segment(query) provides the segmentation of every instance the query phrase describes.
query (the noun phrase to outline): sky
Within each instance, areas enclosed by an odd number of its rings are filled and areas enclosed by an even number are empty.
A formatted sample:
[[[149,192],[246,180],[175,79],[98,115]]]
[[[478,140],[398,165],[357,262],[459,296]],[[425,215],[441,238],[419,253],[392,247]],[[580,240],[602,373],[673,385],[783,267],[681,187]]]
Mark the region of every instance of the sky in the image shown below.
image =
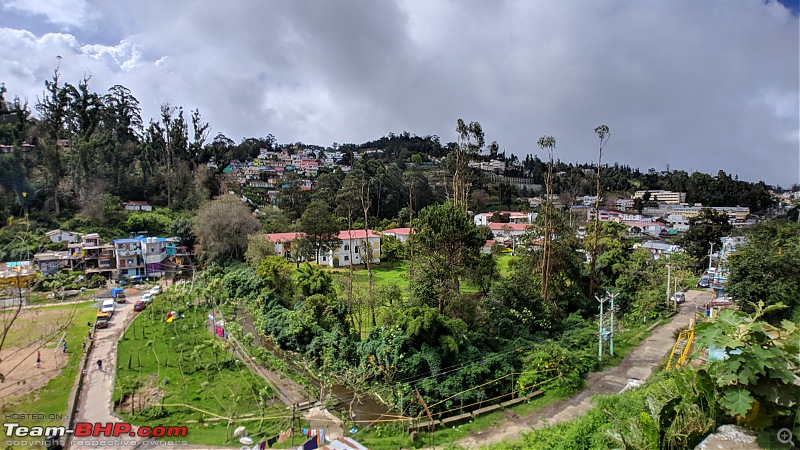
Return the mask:
[[[157,116],[161,103],[199,109],[212,128],[211,138],[220,132],[237,142],[246,137],[274,135],[280,143],[299,142],[329,146],[335,143],[362,143],[395,132],[440,136],[442,142],[456,141],[456,119],[481,122],[487,142],[496,141],[506,154],[547,156],[535,144],[542,135],[556,137],[555,159],[580,163],[597,161],[599,143],[593,128],[605,123],[612,135],[603,152],[603,163],[618,162],[642,169],[700,171],[715,175],[720,169],[743,180],[785,186],[800,182],[800,31],[797,0],[586,0],[582,1],[518,0],[245,1],[199,1],[0,0],[0,81],[7,86],[9,98],[18,95],[34,105],[59,63],[62,80],[75,84],[89,74],[91,89],[103,93],[116,83],[129,88],[141,104],[144,121]]]

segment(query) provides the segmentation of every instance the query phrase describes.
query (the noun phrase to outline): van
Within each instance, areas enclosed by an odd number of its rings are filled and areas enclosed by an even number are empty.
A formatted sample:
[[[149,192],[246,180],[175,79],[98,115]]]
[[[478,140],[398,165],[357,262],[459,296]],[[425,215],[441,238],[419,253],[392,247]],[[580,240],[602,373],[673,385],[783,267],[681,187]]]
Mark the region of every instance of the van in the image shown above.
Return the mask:
[[[102,302],[102,304],[99,312],[108,313],[109,315],[113,315],[114,311],[115,304],[114,299],[107,299]]]

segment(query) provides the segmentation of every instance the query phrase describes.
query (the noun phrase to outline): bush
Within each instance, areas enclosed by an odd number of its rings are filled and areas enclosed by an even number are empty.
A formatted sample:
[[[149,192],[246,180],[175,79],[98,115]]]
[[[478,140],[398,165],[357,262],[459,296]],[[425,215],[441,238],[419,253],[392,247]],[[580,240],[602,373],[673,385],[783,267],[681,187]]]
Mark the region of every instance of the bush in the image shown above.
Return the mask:
[[[596,359],[586,351],[568,349],[553,341],[548,341],[537,346],[527,354],[524,360],[523,374],[518,381],[519,389],[529,389],[554,390],[562,395],[569,395],[581,389],[584,385],[584,376],[596,367]]]

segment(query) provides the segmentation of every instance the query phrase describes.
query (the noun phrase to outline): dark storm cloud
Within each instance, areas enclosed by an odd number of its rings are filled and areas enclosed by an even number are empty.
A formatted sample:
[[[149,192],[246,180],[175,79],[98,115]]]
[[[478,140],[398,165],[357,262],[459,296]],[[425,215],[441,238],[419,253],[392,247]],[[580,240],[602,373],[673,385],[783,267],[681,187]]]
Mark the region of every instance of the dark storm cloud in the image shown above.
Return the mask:
[[[454,140],[455,119],[480,120],[488,139],[519,156],[535,151],[537,137],[547,134],[557,137],[556,157],[571,162],[596,160],[595,125],[609,124],[613,137],[603,158],[643,168],[699,170],[714,174],[720,169],[747,179],[787,185],[798,180],[798,57],[798,19],[778,3],[747,0],[732,2],[719,0],[554,2],[550,1],[246,2],[94,2],[50,0],[62,9],[49,11],[43,1],[33,12],[26,2],[5,0],[2,9],[29,19],[16,25],[3,21],[0,76],[11,92],[34,98],[55,66],[55,55],[62,55],[63,79],[75,82],[86,72],[91,72],[94,88],[102,91],[116,83],[129,87],[141,102],[147,116],[154,116],[162,102],[199,109],[215,130],[235,139],[272,133],[282,142],[362,142],[394,131],[440,135],[443,141]],[[63,14],[70,3],[85,14]]]

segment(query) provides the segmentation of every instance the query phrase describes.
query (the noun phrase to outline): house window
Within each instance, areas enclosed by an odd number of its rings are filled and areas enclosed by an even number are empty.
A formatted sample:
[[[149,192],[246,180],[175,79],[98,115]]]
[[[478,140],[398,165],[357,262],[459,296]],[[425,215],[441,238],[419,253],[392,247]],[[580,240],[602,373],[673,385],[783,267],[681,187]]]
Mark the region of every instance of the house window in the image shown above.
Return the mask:
[[[359,247],[357,246],[354,247],[354,251],[357,255],[359,252]]]
[[[345,244],[347,245],[344,245],[344,251],[349,251],[349,245]]]
[[[326,256],[323,256],[322,259],[323,262],[326,262]]]
[[[349,256],[347,255],[344,256],[344,261],[349,261]]]

